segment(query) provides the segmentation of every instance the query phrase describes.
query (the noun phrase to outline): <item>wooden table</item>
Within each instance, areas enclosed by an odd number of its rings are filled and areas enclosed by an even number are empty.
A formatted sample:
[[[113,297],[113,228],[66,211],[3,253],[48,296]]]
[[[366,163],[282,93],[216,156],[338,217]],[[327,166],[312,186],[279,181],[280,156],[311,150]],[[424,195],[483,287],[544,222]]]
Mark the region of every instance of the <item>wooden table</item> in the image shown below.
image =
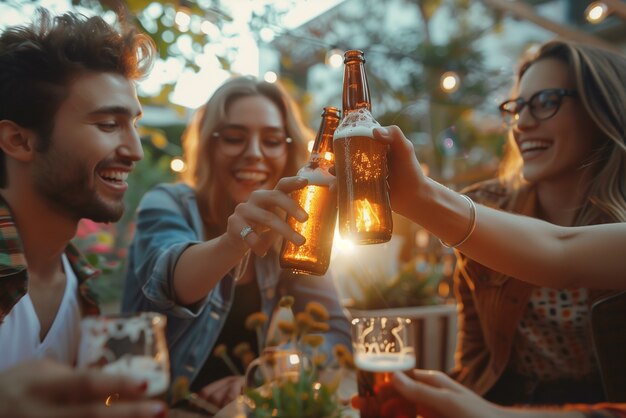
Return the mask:
[[[206,415],[193,412],[184,410],[176,409],[170,409],[168,413],[167,418],[206,418],[210,415]]]

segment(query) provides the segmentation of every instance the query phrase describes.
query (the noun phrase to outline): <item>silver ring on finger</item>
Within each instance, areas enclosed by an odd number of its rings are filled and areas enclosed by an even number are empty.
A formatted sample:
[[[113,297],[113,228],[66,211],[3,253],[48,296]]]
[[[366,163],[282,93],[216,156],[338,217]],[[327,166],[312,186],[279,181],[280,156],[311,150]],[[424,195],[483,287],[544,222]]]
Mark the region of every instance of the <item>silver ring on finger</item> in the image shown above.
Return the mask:
[[[253,228],[250,226],[246,226],[242,228],[240,232],[240,237],[241,235],[242,240],[245,240],[247,236],[253,232],[254,232]]]

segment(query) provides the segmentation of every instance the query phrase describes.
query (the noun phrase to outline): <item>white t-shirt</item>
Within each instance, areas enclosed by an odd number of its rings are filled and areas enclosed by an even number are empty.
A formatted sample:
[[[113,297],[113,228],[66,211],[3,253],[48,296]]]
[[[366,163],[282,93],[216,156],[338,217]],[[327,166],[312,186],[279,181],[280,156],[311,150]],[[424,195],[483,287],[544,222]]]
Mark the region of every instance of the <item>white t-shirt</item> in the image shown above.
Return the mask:
[[[27,360],[47,358],[71,366],[75,365],[80,335],[80,323],[81,315],[78,300],[78,288],[77,279],[64,253],[62,258],[66,279],[66,284],[64,294],[56,316],[48,332],[42,342],[40,338],[40,323],[30,297],[27,293],[19,300],[0,325],[0,371]]]

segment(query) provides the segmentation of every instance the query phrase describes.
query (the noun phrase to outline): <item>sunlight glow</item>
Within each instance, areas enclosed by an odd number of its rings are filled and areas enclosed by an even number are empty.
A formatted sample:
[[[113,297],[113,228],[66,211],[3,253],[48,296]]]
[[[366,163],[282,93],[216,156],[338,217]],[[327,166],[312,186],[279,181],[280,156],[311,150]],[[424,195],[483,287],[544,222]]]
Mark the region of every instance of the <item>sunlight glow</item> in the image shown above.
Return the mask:
[[[313,2],[305,1],[293,4],[289,1],[266,0],[257,2],[238,2],[231,8],[232,20],[225,22],[222,30],[213,23],[191,14],[187,8],[177,8],[170,4],[155,1],[147,2],[144,17],[152,20],[152,25],[147,25],[150,32],[156,30],[156,20],[167,27],[175,25],[183,32],[191,31],[205,33],[209,38],[207,45],[221,45],[223,50],[235,50],[236,54],[230,64],[230,68],[226,72],[217,57],[230,59],[227,54],[214,48],[209,52],[205,49],[206,56],[193,56],[198,51],[193,51],[189,35],[177,39],[173,31],[167,29],[160,35],[165,43],[175,43],[184,56],[192,60],[200,69],[196,73],[184,68],[184,64],[176,59],[165,62],[157,61],[153,70],[148,77],[139,83],[139,89],[142,95],[155,96],[159,94],[165,84],[176,83],[174,89],[168,98],[172,103],[193,109],[202,105],[221,83],[233,74],[259,76],[259,49],[248,25],[252,12],[256,10],[261,11],[269,4],[288,11],[283,26],[288,29],[298,26],[342,2],[344,0],[317,0]],[[26,23],[30,20],[37,6],[42,6],[57,14],[74,9],[86,15],[94,14],[90,10],[79,7],[72,8],[70,0],[39,0],[35,2],[24,1],[20,7],[0,1],[0,29],[5,26]],[[260,34],[265,43],[271,41],[275,36],[273,28],[264,28]],[[268,81],[273,82],[277,80],[278,75],[273,74]],[[205,0],[203,6],[208,7],[211,3]]]
[[[356,246],[352,240],[342,238],[339,232],[339,228],[336,226],[333,242],[333,252],[342,253],[354,253]]]

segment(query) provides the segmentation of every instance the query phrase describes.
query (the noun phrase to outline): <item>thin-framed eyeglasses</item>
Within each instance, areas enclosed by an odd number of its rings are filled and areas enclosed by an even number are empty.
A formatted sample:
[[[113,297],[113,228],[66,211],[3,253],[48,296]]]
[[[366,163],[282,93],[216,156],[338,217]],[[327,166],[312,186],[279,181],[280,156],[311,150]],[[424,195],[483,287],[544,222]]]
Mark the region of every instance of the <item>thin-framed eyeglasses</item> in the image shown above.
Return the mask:
[[[248,129],[240,127],[224,127],[212,133],[212,137],[217,141],[219,151],[225,156],[230,157],[235,157],[241,155],[248,147],[253,135]],[[266,158],[273,159],[280,158],[286,154],[289,146],[293,141],[284,132],[270,128],[259,131],[258,136],[260,144],[259,146],[261,151]]]
[[[526,105],[528,106],[530,114],[537,120],[546,120],[552,118],[559,110],[564,97],[578,97],[578,91],[571,89],[544,89],[535,93],[526,101],[521,98],[507,100],[499,105],[499,109],[505,125],[514,125],[518,120],[520,114]]]

